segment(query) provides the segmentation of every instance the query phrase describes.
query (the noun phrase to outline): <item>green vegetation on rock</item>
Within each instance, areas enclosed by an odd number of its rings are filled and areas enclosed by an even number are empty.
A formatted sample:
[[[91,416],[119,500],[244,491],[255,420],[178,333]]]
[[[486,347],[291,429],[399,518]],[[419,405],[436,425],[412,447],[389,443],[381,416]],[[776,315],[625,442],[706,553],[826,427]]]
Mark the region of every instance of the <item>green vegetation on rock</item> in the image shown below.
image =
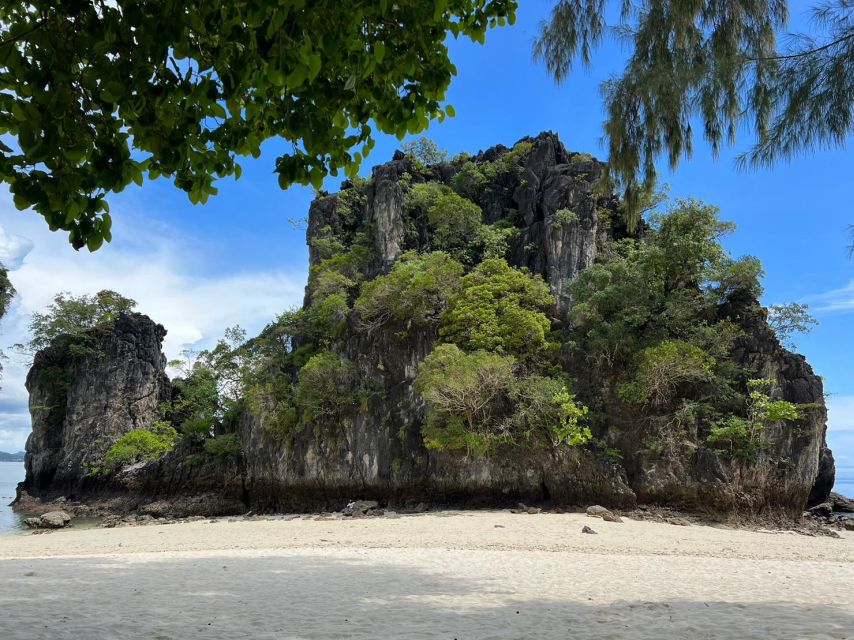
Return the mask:
[[[796,422],[803,415],[797,405],[783,400],[773,400],[771,395],[776,385],[775,380],[759,379],[748,380],[749,395],[747,401],[747,417],[730,416],[718,421],[711,430],[707,439],[708,444],[723,456],[740,458],[749,461],[754,461],[761,448],[760,433],[765,427],[775,423],[786,422]]]
[[[177,432],[167,423],[154,423],[150,428],[134,429],[123,436],[112,445],[104,457],[102,471],[106,473],[113,473],[125,466],[136,463],[158,458],[172,450],[178,438]]]
[[[301,421],[308,424],[313,424],[318,432],[324,429],[334,430],[340,427],[341,420],[357,408],[360,399],[357,391],[359,386],[354,365],[344,357],[330,351],[324,351],[311,357],[300,370],[295,389],[294,399],[301,412]]]
[[[448,310],[442,315],[440,337],[467,350],[485,350],[503,354],[534,355],[549,347],[550,322],[546,313],[554,304],[554,298],[543,280],[511,267],[503,259],[489,259],[481,263],[460,280],[459,290],[451,297]]]
[[[74,296],[66,292],[56,294],[46,312],[33,312],[30,326],[31,340],[25,345],[19,345],[23,350],[34,353],[47,347],[60,338],[65,339],[71,351],[77,350],[82,354],[87,353],[88,331],[99,328],[109,328],[121,314],[131,312],[136,305],[135,301],[110,290],[103,290],[94,295]]]
[[[359,296],[354,305],[361,326],[370,331],[393,322],[408,329],[424,327],[437,322],[440,315],[447,307],[449,297],[453,295],[463,274],[463,266],[444,252],[434,252],[423,254],[408,252],[397,261],[391,271],[363,284]]]

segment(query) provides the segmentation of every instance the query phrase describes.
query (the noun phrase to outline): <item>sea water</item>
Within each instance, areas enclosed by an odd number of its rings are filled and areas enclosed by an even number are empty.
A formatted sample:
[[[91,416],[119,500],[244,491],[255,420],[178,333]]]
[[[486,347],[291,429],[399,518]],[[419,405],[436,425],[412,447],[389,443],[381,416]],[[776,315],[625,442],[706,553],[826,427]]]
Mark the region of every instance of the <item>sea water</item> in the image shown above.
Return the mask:
[[[833,491],[849,498],[854,499],[854,467],[837,467],[835,483]]]
[[[25,472],[24,462],[0,462],[0,535],[7,533],[24,530],[23,517],[13,512],[10,504],[15,498],[17,484],[24,480]]]

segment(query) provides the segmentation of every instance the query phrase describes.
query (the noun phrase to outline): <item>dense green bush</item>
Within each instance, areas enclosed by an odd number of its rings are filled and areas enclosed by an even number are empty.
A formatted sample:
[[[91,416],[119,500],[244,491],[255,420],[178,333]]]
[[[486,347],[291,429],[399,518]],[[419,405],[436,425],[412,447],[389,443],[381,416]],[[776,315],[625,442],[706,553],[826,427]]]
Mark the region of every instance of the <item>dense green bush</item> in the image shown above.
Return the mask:
[[[105,455],[103,463],[103,470],[108,473],[114,472],[122,467],[138,462],[159,458],[172,449],[178,437],[177,432],[167,422],[154,423],[150,429],[143,428],[132,430],[123,436],[112,445]]]
[[[434,323],[447,305],[448,299],[458,287],[463,271],[463,266],[444,252],[421,254],[409,251],[399,259],[390,272],[363,284],[360,295],[354,305],[361,326],[370,332],[390,322],[418,328]]]
[[[521,171],[524,162],[533,147],[533,143],[522,141],[493,161],[487,161],[476,163],[470,160],[465,161],[452,180],[452,185],[455,191],[464,197],[475,202],[481,201],[484,196],[494,184],[503,180],[504,176],[513,175],[517,178],[521,178]]]
[[[457,194],[448,187],[436,182],[428,182],[411,186],[407,195],[407,207],[416,216],[424,215],[431,230],[431,245],[434,249],[456,251],[467,249],[476,238],[481,223],[482,215],[481,209],[470,200]]]
[[[427,219],[432,232],[432,237],[431,241],[434,248],[450,250],[463,248],[469,245],[476,236],[481,224],[482,212],[479,206],[467,199],[452,192],[441,195],[427,210]]]
[[[29,328],[31,335],[30,341],[24,345],[16,345],[19,349],[33,354],[49,346],[60,338],[65,339],[65,346],[72,355],[90,355],[95,354],[88,342],[89,333],[94,329],[111,327],[117,318],[122,314],[130,313],[136,305],[135,301],[110,290],[103,290],[93,295],[74,296],[67,292],[62,292],[55,295],[53,301],[44,313],[33,312]]]
[[[533,445],[536,441],[542,444],[575,446],[586,443],[592,435],[583,422],[588,409],[576,403],[563,381],[545,376],[535,375],[519,378],[515,358],[479,351],[467,353],[454,344],[443,344],[436,347],[420,366],[413,388],[424,397],[427,408],[427,420],[423,430],[427,448],[452,451],[463,450],[468,454],[490,454],[502,445]]]
[[[469,351],[484,350],[503,354],[528,355],[538,354],[549,346],[547,338],[550,331],[550,322],[545,312],[554,305],[554,298],[543,280],[511,267],[503,259],[492,259],[484,261],[461,279],[459,290],[451,297],[449,309],[441,316],[440,337]]]
[[[478,234],[479,241],[482,246],[482,260],[495,259],[506,259],[510,246],[510,240],[519,233],[519,230],[511,225],[504,222],[501,222],[489,225],[481,225]]]
[[[301,413],[301,421],[305,424],[310,424],[316,427],[331,427],[338,426],[341,420],[354,411],[358,405],[359,399],[357,391],[359,387],[355,367],[349,360],[331,351],[325,351],[312,356],[300,370],[295,391],[295,402]]]
[[[216,436],[205,441],[204,446],[204,451],[220,461],[225,461],[230,459],[239,457],[242,453],[242,449],[238,435],[235,433],[229,433]]]
[[[424,430],[425,443],[428,448],[456,450],[463,449],[470,453],[484,453],[494,441],[503,437],[498,425],[504,415],[508,388],[514,381],[514,358],[480,351],[466,353],[454,344],[443,344],[436,347],[420,366],[413,388],[424,397],[427,407],[427,423]]]
[[[680,340],[666,340],[653,347],[649,347],[640,352],[633,382],[623,385],[620,390],[620,395],[623,400],[639,404],[646,404],[658,407],[666,407],[670,405],[680,388],[711,381],[714,375],[715,360],[699,347]]]
[[[533,437],[540,437],[551,441],[554,445],[565,444],[575,446],[583,444],[590,440],[591,432],[583,422],[588,412],[588,408],[577,403],[567,387],[565,382],[551,377],[533,375],[515,381],[510,385],[509,398],[513,410],[507,421],[508,430],[513,434],[514,440],[526,440]]]
[[[175,379],[176,395],[171,407],[172,415],[185,439],[192,441],[202,441],[211,435],[220,410],[220,396],[216,374],[214,370],[197,362],[186,379]]]
[[[355,234],[353,243],[348,249],[335,252],[310,269],[308,285],[309,305],[294,314],[293,321],[295,332],[315,343],[327,346],[340,336],[351,308],[350,303],[374,254],[369,228],[363,229]]]
[[[762,290],[758,281],[761,271],[755,259],[732,260],[719,243],[722,235],[731,231],[733,225],[718,221],[716,209],[694,201],[679,201],[665,212],[653,215],[643,237],[608,243],[603,249],[601,261],[582,272],[569,288],[573,301],[569,319],[572,326],[571,345],[578,359],[594,366],[599,377],[619,385],[624,400],[659,409],[682,398],[707,400],[726,414],[739,405],[737,388],[740,371],[729,358],[731,347],[742,331],[730,321],[719,319],[718,306],[737,295],[747,300]]]
[[[308,344],[293,350],[293,336],[299,332],[300,316],[297,312],[285,312],[264,328],[260,335],[247,342],[243,347],[247,354],[242,380],[246,409],[259,418],[263,429],[283,445],[288,446],[292,443],[293,437],[300,432],[299,413],[294,400],[294,382],[297,371],[313,356],[314,345]]]

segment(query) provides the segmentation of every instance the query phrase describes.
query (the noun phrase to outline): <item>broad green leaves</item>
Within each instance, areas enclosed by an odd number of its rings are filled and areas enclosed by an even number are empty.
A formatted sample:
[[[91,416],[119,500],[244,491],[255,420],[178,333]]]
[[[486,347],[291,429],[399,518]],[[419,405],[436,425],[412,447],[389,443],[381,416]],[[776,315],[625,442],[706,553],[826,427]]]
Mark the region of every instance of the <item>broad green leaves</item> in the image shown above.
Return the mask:
[[[366,2],[354,0],[240,0],[224,4],[188,0],[166,3],[133,1],[56,3],[39,0],[26,4],[0,0],[0,135],[5,136],[0,163],[0,180],[8,184],[18,209],[34,208],[53,230],[66,230],[74,247],[95,250],[111,237],[105,201],[108,194],[159,176],[168,177],[197,204],[216,194],[214,180],[239,173],[238,156],[259,157],[263,141],[277,137],[291,143],[292,151],[276,160],[275,169],[282,189],[296,183],[320,187],[325,176],[342,170],[351,177],[374,145],[374,130],[402,137],[425,130],[431,120],[454,115],[453,107],[442,102],[455,71],[444,42],[448,33],[481,42],[487,30],[514,16],[517,0],[449,0],[433,3],[410,0]]]

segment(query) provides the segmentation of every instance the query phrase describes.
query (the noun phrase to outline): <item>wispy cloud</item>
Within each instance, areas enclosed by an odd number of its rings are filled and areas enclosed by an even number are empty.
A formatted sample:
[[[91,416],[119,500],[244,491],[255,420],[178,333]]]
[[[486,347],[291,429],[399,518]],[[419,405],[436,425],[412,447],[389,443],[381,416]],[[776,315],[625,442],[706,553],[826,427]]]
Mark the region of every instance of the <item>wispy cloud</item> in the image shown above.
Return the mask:
[[[32,241],[25,237],[14,234],[8,233],[0,226],[0,264],[2,264],[8,269],[16,269],[20,267],[24,259],[32,249],[33,245]]]
[[[848,285],[819,294],[807,296],[803,298],[803,302],[808,303],[812,312],[819,313],[844,313],[854,311],[854,281],[850,281]]]
[[[216,340],[228,326],[239,324],[251,335],[258,331],[278,313],[301,303],[306,271],[248,270],[235,273],[215,273],[209,267],[220,248],[206,246],[146,217],[144,213],[130,212],[115,216],[114,234],[116,241],[93,254],[73,251],[62,234],[50,233],[39,215],[14,211],[7,196],[0,196],[0,260],[10,268],[10,278],[19,293],[0,329],[0,349],[26,340],[30,315],[35,311],[43,311],[58,291],[68,291],[76,295],[92,293],[102,289],[113,289],[136,300],[139,310],[165,326],[168,332],[163,346],[168,358],[174,357],[185,346],[204,347]],[[5,363],[0,399],[0,450],[19,449],[29,430],[24,383],[28,364],[13,357]]]

